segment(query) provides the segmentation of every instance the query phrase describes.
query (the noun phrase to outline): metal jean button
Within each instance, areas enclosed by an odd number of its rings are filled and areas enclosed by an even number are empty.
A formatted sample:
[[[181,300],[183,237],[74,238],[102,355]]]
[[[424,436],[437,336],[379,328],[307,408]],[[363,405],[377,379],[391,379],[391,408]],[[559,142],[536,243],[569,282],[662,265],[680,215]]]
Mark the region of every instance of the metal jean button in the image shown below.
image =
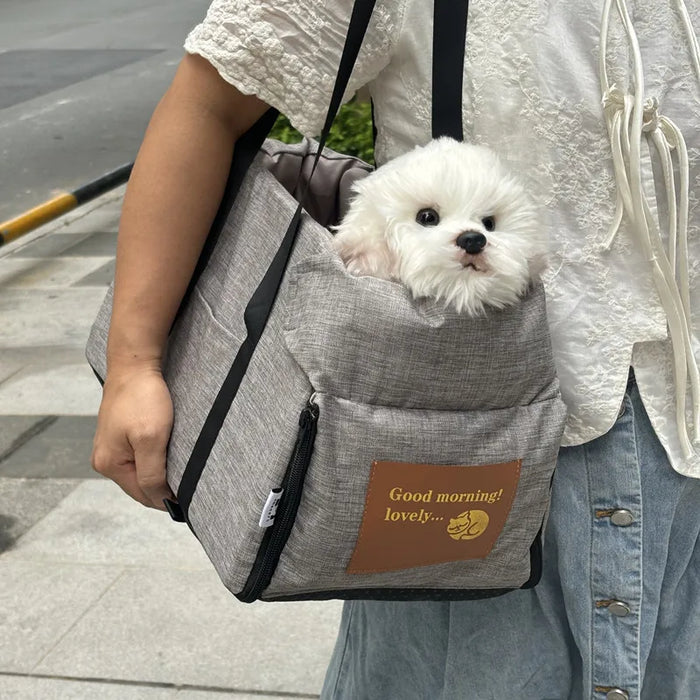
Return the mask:
[[[626,527],[630,525],[634,522],[634,516],[630,510],[624,509],[617,509],[612,513],[610,517],[611,521],[614,525],[622,527]]]
[[[619,601],[612,601],[608,606],[609,612],[619,617],[623,617],[627,616],[631,612],[630,607],[626,603]]]
[[[607,692],[606,696],[606,700],[629,700],[629,694],[625,690],[618,688],[614,688]]]

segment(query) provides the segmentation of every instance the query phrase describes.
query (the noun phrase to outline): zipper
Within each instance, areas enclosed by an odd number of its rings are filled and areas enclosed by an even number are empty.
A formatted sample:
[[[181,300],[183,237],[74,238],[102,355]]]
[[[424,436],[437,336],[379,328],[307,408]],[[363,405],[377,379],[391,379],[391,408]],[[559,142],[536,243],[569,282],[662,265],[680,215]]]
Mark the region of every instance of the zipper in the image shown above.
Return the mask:
[[[281,484],[282,496],[273,524],[267,529],[260,545],[257,556],[245,585],[236,597],[243,602],[252,602],[258,599],[270,582],[294,523],[302,495],[304,481],[313,452],[319,414],[319,407],[314,401],[315,393],[300,414],[297,440]]]

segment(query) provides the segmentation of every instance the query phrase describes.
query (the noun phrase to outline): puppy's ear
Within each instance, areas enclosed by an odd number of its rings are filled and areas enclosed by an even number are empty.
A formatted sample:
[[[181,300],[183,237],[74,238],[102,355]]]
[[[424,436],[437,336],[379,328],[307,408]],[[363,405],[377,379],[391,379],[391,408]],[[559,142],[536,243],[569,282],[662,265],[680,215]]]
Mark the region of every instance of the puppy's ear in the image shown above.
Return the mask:
[[[394,279],[397,274],[397,262],[395,257],[388,248],[384,239],[378,239],[372,236],[363,235],[358,232],[348,233],[338,232],[334,239],[334,245],[350,273],[358,276],[367,275],[387,279]]]
[[[398,259],[388,246],[386,239],[386,219],[376,211],[360,196],[354,200],[346,217],[334,230],[333,244],[351,274],[359,276],[367,275],[385,279],[396,279],[398,275]]]

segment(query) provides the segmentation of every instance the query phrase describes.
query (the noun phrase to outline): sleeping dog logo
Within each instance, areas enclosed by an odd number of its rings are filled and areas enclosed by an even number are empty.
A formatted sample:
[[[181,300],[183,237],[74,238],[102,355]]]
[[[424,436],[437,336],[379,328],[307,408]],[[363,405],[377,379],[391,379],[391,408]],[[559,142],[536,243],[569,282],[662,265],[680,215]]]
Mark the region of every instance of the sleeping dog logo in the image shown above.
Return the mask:
[[[469,540],[477,538],[487,529],[489,522],[489,516],[485,511],[479,510],[469,510],[460,514],[454,519],[451,518],[447,529],[448,534],[455,540]]]

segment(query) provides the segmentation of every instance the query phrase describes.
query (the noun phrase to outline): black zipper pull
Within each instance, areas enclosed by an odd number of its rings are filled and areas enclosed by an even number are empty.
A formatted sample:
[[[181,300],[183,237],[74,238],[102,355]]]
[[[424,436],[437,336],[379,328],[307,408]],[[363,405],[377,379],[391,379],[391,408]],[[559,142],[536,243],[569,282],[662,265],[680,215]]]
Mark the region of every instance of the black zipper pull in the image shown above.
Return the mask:
[[[302,411],[299,418],[299,426],[303,429],[308,428],[310,424],[316,421],[319,415],[319,406],[313,401],[316,396],[315,392],[309,399],[306,406]]]

